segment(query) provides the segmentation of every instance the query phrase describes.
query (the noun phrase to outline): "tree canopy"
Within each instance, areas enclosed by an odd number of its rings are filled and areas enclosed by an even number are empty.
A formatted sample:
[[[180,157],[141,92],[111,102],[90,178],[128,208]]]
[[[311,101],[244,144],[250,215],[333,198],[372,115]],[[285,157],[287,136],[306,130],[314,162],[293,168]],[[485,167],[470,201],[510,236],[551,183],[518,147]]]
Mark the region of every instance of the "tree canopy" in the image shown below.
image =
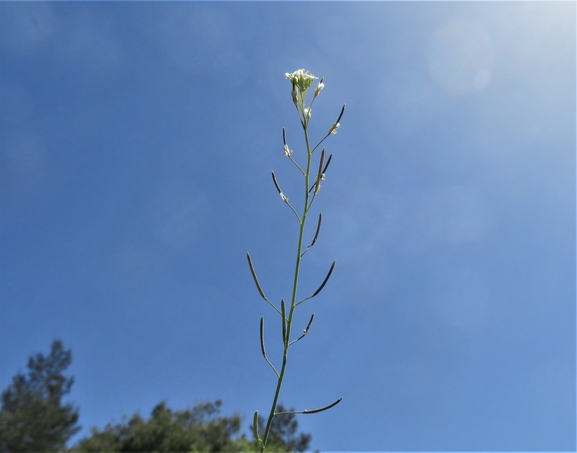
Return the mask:
[[[28,358],[28,374],[19,373],[14,377],[11,384],[1,393],[0,426],[0,453],[39,452],[166,452],[199,453],[234,452],[253,453],[260,451],[258,443],[241,432],[243,417],[236,413],[231,416],[220,416],[222,401],[197,404],[192,409],[171,410],[164,401],[156,405],[147,420],[138,413],[129,418],[125,417],[118,423],[111,422],[102,429],[91,428],[90,434],[67,450],[66,443],[78,430],[79,409],[69,403],[64,405],[62,398],[71,391],[75,378],[65,376],[64,372],[72,362],[71,350],[65,350],[61,340],[53,340],[50,355],[37,354]],[[302,452],[308,449],[311,439],[311,434],[298,433],[298,423],[294,414],[284,414],[273,418],[266,452],[275,453]],[[259,432],[264,431],[264,419],[259,417]],[[286,412],[285,408],[279,404],[276,412]]]
[[[74,377],[66,377],[62,374],[71,363],[71,350],[65,350],[61,341],[54,339],[49,356],[38,354],[29,358],[27,375],[20,373],[13,378],[11,385],[2,392],[0,415],[0,452],[49,452],[63,450],[67,440],[81,428],[77,424],[79,416],[78,409],[71,404],[63,404],[62,397],[69,393],[74,381]]]
[[[84,439],[75,447],[73,451],[92,452],[126,452],[130,451],[153,452],[202,452],[241,451],[236,449],[232,437],[239,432],[241,425],[241,418],[237,415],[230,417],[217,417],[221,401],[214,403],[197,404],[192,410],[174,411],[168,408],[165,402],[160,403],[153,409],[149,419],[145,420],[137,413],[117,424],[110,423],[102,430],[92,428],[90,436]]]
[[[119,423],[110,423],[102,430],[92,428],[90,436],[80,441],[72,450],[76,452],[172,452],[195,453],[238,452],[248,453],[260,451],[258,445],[254,440],[249,440],[244,434],[240,435],[242,418],[238,413],[230,417],[219,416],[222,403],[219,399],[214,403],[197,404],[194,408],[181,411],[174,411],[168,408],[165,402],[159,403],[152,411],[149,419],[145,420],[137,412],[129,419],[125,418]],[[271,432],[271,441],[266,449],[272,453],[303,452],[308,448],[311,437],[309,433],[296,436],[298,424],[293,414],[275,417]],[[265,423],[261,418],[259,424]],[[278,410],[284,410],[281,405]]]

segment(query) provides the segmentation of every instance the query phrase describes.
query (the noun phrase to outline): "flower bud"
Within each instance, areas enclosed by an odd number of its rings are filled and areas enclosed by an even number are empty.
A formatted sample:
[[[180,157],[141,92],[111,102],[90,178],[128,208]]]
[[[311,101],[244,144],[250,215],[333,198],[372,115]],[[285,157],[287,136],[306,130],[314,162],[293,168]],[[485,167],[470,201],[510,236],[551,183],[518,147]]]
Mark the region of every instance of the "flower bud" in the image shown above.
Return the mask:
[[[324,87],[324,83],[323,82],[324,78],[322,78],[319,83],[316,89],[315,88],[314,96],[317,97],[320,93],[321,91]]]

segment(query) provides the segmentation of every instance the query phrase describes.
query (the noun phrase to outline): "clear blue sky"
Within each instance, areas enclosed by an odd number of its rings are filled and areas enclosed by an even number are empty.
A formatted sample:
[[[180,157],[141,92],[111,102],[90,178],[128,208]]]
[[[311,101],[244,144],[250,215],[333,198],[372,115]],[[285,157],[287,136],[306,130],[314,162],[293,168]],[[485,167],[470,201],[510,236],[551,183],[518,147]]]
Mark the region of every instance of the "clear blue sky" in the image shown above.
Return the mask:
[[[325,88],[315,103],[311,125],[313,137],[321,138],[347,103],[339,132],[326,143],[334,158],[314,208],[323,210],[324,220],[318,243],[305,257],[301,286],[302,296],[316,289],[334,258],[338,266],[322,294],[299,307],[295,328],[301,330],[313,311],[317,316],[308,337],[293,347],[281,402],[297,409],[319,407],[343,396],[342,404],[325,413],[298,417],[301,428],[313,435],[312,447],[325,451],[414,450],[570,450],[575,448],[575,98],[575,2],[353,3],[4,3],[0,3],[1,273],[0,387],[5,388],[33,352],[48,352],[52,338],[60,338],[73,353],[74,386],[69,399],[80,407],[82,432],[139,410],[145,416],[163,399],[174,410],[221,398],[224,414],[243,413],[247,432],[253,410],[268,411],[276,379],[259,352],[259,317],[266,315],[270,359],[279,364],[280,327],[272,309],[259,298],[246,264],[245,251],[250,251],[266,293],[274,301],[289,297],[298,224],[273,187],[269,171],[275,170],[287,196],[297,205],[301,198],[299,174],[282,153],[282,126],[286,127],[293,156],[302,162],[303,143],[285,72],[305,68],[325,80]]]

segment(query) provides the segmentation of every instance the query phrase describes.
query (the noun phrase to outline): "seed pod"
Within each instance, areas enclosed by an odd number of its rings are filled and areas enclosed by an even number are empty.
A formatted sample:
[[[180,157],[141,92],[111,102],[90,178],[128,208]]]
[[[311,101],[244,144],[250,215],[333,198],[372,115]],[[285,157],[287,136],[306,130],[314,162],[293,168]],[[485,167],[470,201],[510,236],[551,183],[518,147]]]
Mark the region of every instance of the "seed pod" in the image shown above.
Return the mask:
[[[255,411],[255,413],[253,419],[253,434],[255,439],[260,442],[261,440],[258,434],[258,411]]]
[[[320,286],[317,290],[311,297],[314,297],[322,290],[329,279],[331,275],[333,270],[336,263],[336,259],[332,264],[327,275],[324,280]]]

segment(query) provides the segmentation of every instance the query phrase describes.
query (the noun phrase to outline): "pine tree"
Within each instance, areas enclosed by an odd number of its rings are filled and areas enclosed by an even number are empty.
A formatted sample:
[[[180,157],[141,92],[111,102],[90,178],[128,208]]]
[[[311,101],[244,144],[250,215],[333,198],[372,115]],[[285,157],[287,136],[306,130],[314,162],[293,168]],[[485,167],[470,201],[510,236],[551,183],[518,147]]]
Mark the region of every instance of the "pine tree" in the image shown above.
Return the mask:
[[[54,452],[64,449],[67,440],[81,428],[76,425],[79,417],[78,410],[71,404],[63,404],[62,397],[69,393],[74,381],[74,377],[64,377],[63,372],[71,363],[71,350],[65,350],[61,341],[54,339],[49,356],[38,354],[29,358],[27,375],[19,373],[14,377],[11,385],[3,391],[0,398],[2,405],[0,411],[0,453],[33,452]]]

